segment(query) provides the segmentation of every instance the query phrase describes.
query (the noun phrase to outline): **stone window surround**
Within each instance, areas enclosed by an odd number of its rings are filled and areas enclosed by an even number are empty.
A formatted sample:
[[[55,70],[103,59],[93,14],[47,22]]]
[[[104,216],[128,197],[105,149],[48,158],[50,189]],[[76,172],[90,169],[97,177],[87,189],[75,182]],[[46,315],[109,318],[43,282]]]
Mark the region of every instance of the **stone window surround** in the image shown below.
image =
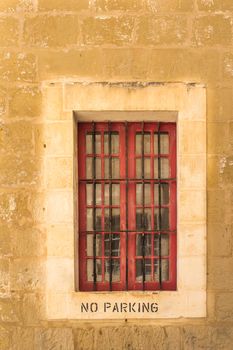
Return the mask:
[[[68,80],[55,82],[44,82],[42,87],[43,101],[43,112],[44,134],[47,145],[44,156],[45,172],[45,199],[47,236],[46,289],[46,303],[47,319],[132,319],[141,318],[150,319],[206,316],[206,89],[202,84],[171,83],[85,83]],[[77,120],[90,120],[101,121],[110,119],[115,120],[126,120],[133,121],[144,120],[177,121],[177,207],[178,211],[177,224],[178,235],[177,240],[177,291],[138,292],[133,291],[119,292],[78,292],[77,268],[75,277],[75,254],[74,249],[77,245],[77,205],[76,196],[77,192],[76,163]],[[111,303],[120,302],[138,302],[138,296],[142,302],[158,302],[159,310],[155,313],[102,313],[101,308],[105,300]],[[56,169],[52,170],[57,178],[67,172],[67,163],[73,170],[73,181],[63,187],[55,188],[47,179],[49,162],[58,159],[66,160],[57,174]],[[82,302],[96,302],[100,307],[100,311],[96,313],[80,313],[80,306]]]

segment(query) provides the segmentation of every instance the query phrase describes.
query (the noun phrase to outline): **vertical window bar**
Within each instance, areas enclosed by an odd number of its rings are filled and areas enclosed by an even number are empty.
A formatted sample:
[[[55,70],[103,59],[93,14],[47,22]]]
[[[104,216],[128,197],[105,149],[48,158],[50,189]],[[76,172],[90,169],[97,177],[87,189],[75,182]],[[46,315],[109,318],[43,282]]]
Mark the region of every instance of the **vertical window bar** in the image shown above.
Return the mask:
[[[110,180],[109,185],[109,214],[110,242],[110,256],[109,260],[110,260],[109,268],[110,268],[109,282],[110,288],[110,292],[112,289],[112,181],[111,182]],[[111,128],[111,123],[109,120],[108,125],[108,140],[109,160],[109,178],[112,180],[112,155],[111,156],[112,148]]]
[[[125,150],[126,168],[126,290],[128,290],[128,124],[126,120],[125,125]]]
[[[93,272],[94,288],[92,289],[96,290],[96,283],[97,279],[96,268],[96,224],[95,226],[96,220],[96,210],[95,206],[96,202],[96,158],[95,135],[95,124],[93,120],[92,122],[92,149],[93,157],[92,161],[93,169],[93,213],[93,238]]]
[[[158,197],[159,213],[159,220],[158,224],[159,228],[159,281],[160,291],[162,288],[162,278],[161,253],[161,223],[162,219],[161,214],[161,156],[160,158],[161,150],[161,146],[160,141],[161,143],[160,136],[160,123],[158,123],[158,164],[158,177],[159,181],[158,186],[159,194],[158,192],[159,199]]]
[[[144,231],[145,227],[144,212],[145,214],[144,205],[145,205],[144,201],[145,193],[144,174],[144,122],[142,122],[142,136],[141,140],[142,144],[142,159],[141,163],[142,169],[141,174],[142,172],[142,206],[142,226],[143,230],[142,235],[142,256],[143,256],[142,260],[142,264],[143,282],[143,291],[145,288],[145,235]]]

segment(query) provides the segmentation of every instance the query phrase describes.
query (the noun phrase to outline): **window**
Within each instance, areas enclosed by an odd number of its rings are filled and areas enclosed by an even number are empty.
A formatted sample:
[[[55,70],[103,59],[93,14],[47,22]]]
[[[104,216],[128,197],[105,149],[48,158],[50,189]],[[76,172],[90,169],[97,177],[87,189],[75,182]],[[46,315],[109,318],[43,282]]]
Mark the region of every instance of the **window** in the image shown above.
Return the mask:
[[[79,282],[81,291],[148,290],[176,290],[176,127],[176,123],[140,122],[85,122],[78,125],[78,161],[79,183]]]

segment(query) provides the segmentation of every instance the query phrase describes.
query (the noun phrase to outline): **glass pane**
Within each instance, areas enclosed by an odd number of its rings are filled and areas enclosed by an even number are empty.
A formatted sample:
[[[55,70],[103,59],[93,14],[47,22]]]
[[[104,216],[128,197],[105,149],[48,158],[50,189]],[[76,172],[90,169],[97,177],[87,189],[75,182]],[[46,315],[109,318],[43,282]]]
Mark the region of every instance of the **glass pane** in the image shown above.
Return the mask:
[[[93,178],[93,170],[92,172],[93,166],[93,158],[89,157],[87,157],[86,160],[86,178]]]
[[[156,132],[154,135],[154,153],[155,155],[158,154],[158,135]]]
[[[100,133],[96,133],[95,138],[95,152],[96,154],[100,154],[101,152],[101,135]]]
[[[151,254],[151,235],[149,234],[138,234],[136,238],[136,255],[138,256],[142,256],[143,254],[143,239],[144,241],[144,255],[146,256],[150,256]]]
[[[93,209],[88,208],[86,211],[87,215],[86,222],[86,227],[87,231],[92,231],[93,229]]]
[[[93,201],[93,185],[91,184],[86,184],[86,204],[88,205],[92,205]]]
[[[143,213],[142,209],[136,209],[136,230],[142,231],[143,229],[143,221],[142,219]]]
[[[168,134],[160,134],[160,153],[163,154],[169,154],[169,138]]]
[[[120,203],[120,185],[118,184],[112,184],[112,205],[119,205]]]
[[[162,273],[162,281],[168,281],[169,279],[169,260],[162,259],[162,267],[161,265]]]
[[[146,205],[150,205],[151,203],[151,185],[146,183],[144,186],[145,186],[144,191],[145,198],[144,199],[144,204]]]
[[[137,158],[136,161],[136,178],[141,179],[142,177],[142,163],[141,158]]]
[[[109,209],[104,209],[104,229],[105,231],[109,231],[110,229],[110,222],[109,213]]]
[[[102,213],[102,209],[95,209],[95,230],[97,231],[101,231],[102,227],[101,223]]]
[[[142,135],[137,133],[136,136],[136,154],[141,154],[142,152]]]
[[[162,205],[166,205],[169,204],[169,186],[166,182],[165,184],[161,184],[161,203]],[[159,186],[160,185],[156,184],[154,186],[154,203],[155,205],[159,205]]]
[[[159,228],[159,210],[157,207],[154,211],[154,229],[157,230],[162,229],[160,230],[165,230],[169,229],[169,208],[161,208],[161,228]]]
[[[154,178],[157,179],[158,179],[158,158],[154,158]]]
[[[101,204],[102,200],[101,202],[101,184],[96,184],[96,196],[95,200],[96,198],[96,203],[97,205]]]
[[[112,178],[115,179],[119,179],[120,175],[119,162],[119,158],[112,158]]]
[[[109,158],[104,158],[104,175],[105,179],[109,179],[110,178],[109,165]]]
[[[115,208],[113,209],[112,210],[112,231],[119,231],[120,229],[120,209],[116,208]]]
[[[88,259],[87,262],[87,281],[94,281],[93,275],[94,273],[94,260],[92,259]],[[101,259],[97,259],[95,260],[96,262],[96,280],[99,281],[97,282],[102,281],[102,263]]]
[[[142,205],[142,198],[143,188],[142,184],[136,184],[136,204],[138,205]]]
[[[106,133],[104,133],[104,154],[109,154],[109,146],[108,148],[109,143],[108,138],[108,134]]]
[[[161,256],[168,256],[169,254],[169,235],[165,234],[162,234],[161,237]],[[154,256],[159,256],[159,235],[154,235]]]
[[[144,177],[148,179],[149,178],[151,178],[151,159],[149,158],[144,158]]]
[[[143,211],[141,208],[137,208],[139,209],[136,209],[136,229],[140,231],[145,230],[151,230],[151,209],[149,208],[145,208],[144,211],[144,221],[143,218]]]
[[[112,264],[112,282],[119,282],[120,280],[120,261],[118,259],[114,259],[110,262],[110,260],[105,260],[105,281],[109,281],[110,279],[110,263],[113,263]]]
[[[87,234],[87,256],[93,256],[94,254],[93,248],[94,240],[94,235],[92,234]],[[101,234],[96,234],[96,256],[101,256],[102,254],[102,245]]]
[[[169,159],[167,158],[161,158],[161,178],[165,178],[163,179],[169,178]]]
[[[144,230],[150,230],[152,229],[151,220],[151,210],[150,208],[146,208],[145,210],[144,208]]]
[[[145,281],[151,281],[151,260],[149,259],[145,259]]]
[[[145,133],[144,136],[144,154],[147,154],[151,152],[151,138],[150,133]]]
[[[105,184],[104,189],[104,203],[105,205],[109,205],[109,184]]]
[[[111,138],[111,148],[112,146],[111,153],[114,154],[118,154],[119,152],[119,134],[117,133],[112,133]]]
[[[86,154],[91,154],[93,150],[92,147],[92,134],[88,133],[86,135]]]
[[[102,177],[101,174],[101,158],[96,158],[95,160],[96,164],[95,162],[96,165],[94,166],[96,167],[95,171],[96,175],[95,177],[98,179],[100,179]]]
[[[136,281],[138,282],[142,282],[142,269],[143,265],[142,264],[142,260],[140,259],[141,260],[136,260]]]
[[[112,234],[112,256],[120,256],[120,235],[118,234]],[[111,235],[109,234],[105,234],[104,240],[104,244],[105,256],[110,256],[110,239]]]
[[[157,260],[154,260],[154,279],[155,281],[159,281],[159,260],[155,259]]]

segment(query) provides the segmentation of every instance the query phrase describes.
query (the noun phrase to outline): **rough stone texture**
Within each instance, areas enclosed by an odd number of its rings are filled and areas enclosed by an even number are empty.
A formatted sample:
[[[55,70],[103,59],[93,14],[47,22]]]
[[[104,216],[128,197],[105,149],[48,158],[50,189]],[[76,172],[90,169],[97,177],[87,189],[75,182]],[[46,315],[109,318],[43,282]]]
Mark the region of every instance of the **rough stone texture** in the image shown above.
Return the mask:
[[[68,0],[1,0],[0,6],[0,225],[0,350],[14,350],[133,349],[200,350],[232,350],[233,336],[232,320],[233,306],[233,282],[232,273],[233,259],[232,238],[233,124],[233,71],[232,0]],[[73,253],[66,249],[65,238],[63,248],[52,244],[55,228],[51,228],[47,238],[43,225],[46,219],[46,210],[43,201],[45,183],[52,189],[61,189],[71,184],[72,175],[68,169],[66,174],[59,174],[59,166],[65,163],[69,169],[69,161],[66,157],[66,127],[59,124],[54,129],[55,134],[63,133],[64,148],[47,138],[43,123],[43,104],[41,98],[41,85],[44,80],[59,80],[73,78],[83,81],[126,81],[130,80],[176,82],[201,82],[207,86],[208,190],[208,318],[201,320],[163,320],[149,323],[121,324],[82,323],[74,321],[53,322],[45,319],[45,291],[44,260],[46,253],[45,243],[48,238],[50,255],[55,256],[66,250],[67,258]],[[63,156],[52,160],[45,175],[42,155],[52,150]],[[56,178],[52,178],[51,167],[58,169]],[[57,228],[61,236],[65,229]]]

